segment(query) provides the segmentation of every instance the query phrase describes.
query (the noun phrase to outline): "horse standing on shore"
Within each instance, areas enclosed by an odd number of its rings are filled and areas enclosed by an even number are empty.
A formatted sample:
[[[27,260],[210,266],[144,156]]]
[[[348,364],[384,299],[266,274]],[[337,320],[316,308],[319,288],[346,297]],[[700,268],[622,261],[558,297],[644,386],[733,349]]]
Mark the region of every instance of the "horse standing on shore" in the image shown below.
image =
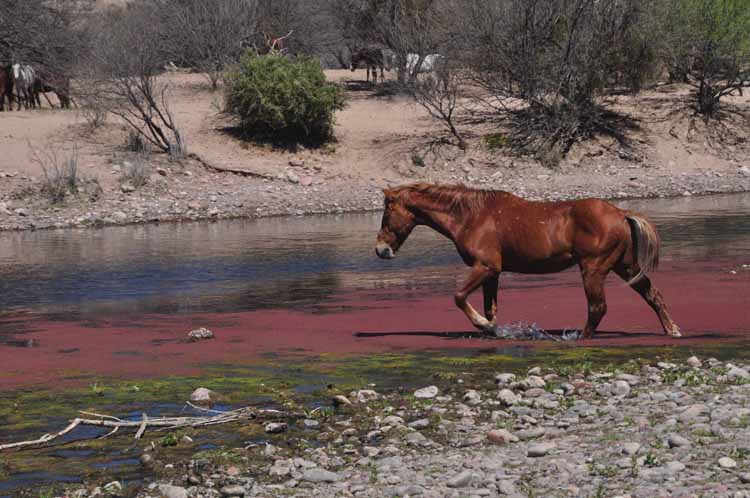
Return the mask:
[[[25,109],[36,107],[38,96],[34,91],[34,82],[36,78],[36,74],[34,70],[30,65],[20,64],[12,64],[12,80],[17,96],[18,105],[16,110],[21,110],[22,102]]]
[[[366,82],[370,82],[370,73],[372,70],[373,80],[374,84],[378,82],[378,69],[380,69],[380,77],[381,81],[385,81],[384,69],[387,67],[386,58],[383,49],[367,47],[356,50],[352,52],[350,69],[353,73],[362,62],[365,65],[367,70]],[[390,66],[386,68],[390,71]]]
[[[12,69],[10,65],[6,66],[0,67],[0,111],[5,111],[5,100],[8,99],[8,110],[12,112],[13,98],[13,88]]]
[[[528,274],[543,274],[559,272],[576,265],[580,267],[585,292],[588,302],[588,316],[581,338],[592,338],[607,309],[604,286],[608,272],[613,271],[637,291],[656,313],[666,334],[676,338],[681,336],[679,329],[668,313],[661,294],[652,284],[646,272],[657,268],[660,240],[654,225],[641,214],[622,210],[605,201],[596,199],[555,202],[531,202],[504,191],[477,190],[459,186],[442,186],[423,184],[415,184],[385,190],[385,208],[376,247],[376,255],[385,259],[393,258],[416,225],[427,225],[452,240],[471,273],[465,283],[455,294],[455,302],[476,328],[485,333],[497,334],[497,298],[499,274],[504,271]],[[480,315],[467,301],[469,295],[480,287],[484,290],[484,316]]]

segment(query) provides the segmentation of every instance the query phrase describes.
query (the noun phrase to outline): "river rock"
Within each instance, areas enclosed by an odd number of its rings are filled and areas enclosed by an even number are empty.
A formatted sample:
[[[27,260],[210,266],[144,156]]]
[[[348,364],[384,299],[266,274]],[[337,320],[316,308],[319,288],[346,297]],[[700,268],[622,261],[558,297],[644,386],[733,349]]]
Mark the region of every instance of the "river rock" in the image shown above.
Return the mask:
[[[230,497],[239,496],[241,497],[246,495],[247,491],[243,486],[237,485],[228,485],[221,488],[220,491],[221,495],[225,497]]]
[[[676,448],[690,446],[691,442],[686,438],[677,434],[669,434],[667,441],[669,448]]]
[[[279,423],[273,422],[265,425],[265,432],[271,434],[280,433],[286,431],[289,426],[285,423]]]
[[[336,406],[345,406],[352,405],[352,402],[346,397],[342,395],[335,395],[332,399],[332,403]]]
[[[187,490],[185,488],[177,486],[166,484],[160,484],[158,487],[159,491],[164,498],[188,498]]]
[[[520,439],[508,431],[504,429],[497,429],[489,432],[488,437],[489,441],[497,445],[506,445],[513,442],[518,442]]]
[[[437,396],[439,392],[438,387],[434,386],[429,386],[415,391],[414,396],[419,399],[431,399]]]
[[[377,400],[379,396],[377,392],[373,390],[359,390],[356,395],[358,403],[366,403]]]
[[[612,391],[613,395],[619,398],[623,398],[627,397],[630,393],[631,389],[629,383],[623,380],[616,380],[613,386]]]
[[[123,193],[131,193],[135,191],[136,189],[134,185],[133,187],[133,184],[128,181],[128,182],[123,183],[120,188]]]
[[[691,367],[692,368],[701,368],[702,364],[700,360],[695,356],[692,356],[686,360],[687,365]]]
[[[511,406],[516,404],[521,401],[522,397],[516,394],[509,389],[503,389],[497,393],[497,398],[503,405],[507,406]]]
[[[639,451],[641,447],[641,444],[636,442],[630,442],[622,444],[622,453],[626,455],[631,456],[636,455]]]
[[[727,457],[723,457],[718,460],[718,462],[719,466],[725,469],[732,469],[737,467],[737,465],[736,461],[731,458]]]
[[[318,483],[322,482],[327,483],[332,483],[337,482],[342,479],[338,474],[328,471],[324,469],[317,468],[313,468],[305,471],[300,478],[303,481]]]
[[[196,342],[204,340],[212,339],[215,337],[213,332],[206,328],[202,327],[197,329],[193,330],[188,333],[188,338],[190,342]]]
[[[194,403],[207,404],[212,403],[215,397],[215,393],[207,388],[199,387],[193,391],[190,396],[190,401]]]
[[[679,421],[684,423],[692,421],[708,412],[706,405],[700,404],[696,404],[690,406],[681,413],[678,417]]]
[[[747,370],[731,365],[726,375],[728,379],[733,380],[743,380],[750,379],[750,374]]]
[[[463,399],[464,403],[471,406],[475,406],[481,403],[481,395],[475,390],[469,390],[464,394]]]
[[[495,380],[495,381],[497,385],[507,385],[515,381],[516,377],[516,375],[511,373],[503,373],[496,375]]]
[[[472,472],[468,470],[465,470],[456,475],[449,479],[446,485],[451,488],[461,488],[466,487],[472,483],[473,477]]]
[[[409,427],[414,429],[421,430],[426,428],[430,426],[430,420],[428,419],[422,418],[424,419],[419,419],[409,423],[408,425]]]
[[[527,452],[527,456],[532,458],[536,458],[545,456],[556,447],[551,443],[540,443],[538,444],[533,444],[529,446]]]

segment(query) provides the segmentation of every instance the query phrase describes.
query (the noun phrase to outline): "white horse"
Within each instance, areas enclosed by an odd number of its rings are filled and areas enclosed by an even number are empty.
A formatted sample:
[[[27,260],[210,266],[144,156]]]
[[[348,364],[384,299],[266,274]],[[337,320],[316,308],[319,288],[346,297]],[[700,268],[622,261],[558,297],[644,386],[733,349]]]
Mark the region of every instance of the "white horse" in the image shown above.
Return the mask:
[[[14,88],[16,92],[18,100],[18,105],[17,110],[21,110],[22,101],[26,109],[35,107],[37,102],[34,90],[34,83],[36,76],[34,69],[29,65],[17,64],[13,64],[11,72]]]
[[[419,64],[420,56],[419,54],[409,53],[406,58],[406,67],[408,74],[415,74],[415,68],[418,73],[426,73],[435,71],[438,64],[443,60],[443,56],[439,54],[431,54],[424,56],[421,64],[417,69],[417,64]]]

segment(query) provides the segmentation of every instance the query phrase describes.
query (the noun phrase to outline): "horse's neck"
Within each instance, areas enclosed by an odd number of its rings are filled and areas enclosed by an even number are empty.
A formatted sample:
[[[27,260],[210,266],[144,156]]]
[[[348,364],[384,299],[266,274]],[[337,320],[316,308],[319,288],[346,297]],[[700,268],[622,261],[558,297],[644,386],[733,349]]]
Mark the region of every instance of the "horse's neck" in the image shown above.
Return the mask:
[[[464,223],[461,215],[454,212],[450,212],[431,206],[429,202],[417,202],[413,204],[413,208],[419,213],[418,218],[419,222],[430,227],[455,242]]]

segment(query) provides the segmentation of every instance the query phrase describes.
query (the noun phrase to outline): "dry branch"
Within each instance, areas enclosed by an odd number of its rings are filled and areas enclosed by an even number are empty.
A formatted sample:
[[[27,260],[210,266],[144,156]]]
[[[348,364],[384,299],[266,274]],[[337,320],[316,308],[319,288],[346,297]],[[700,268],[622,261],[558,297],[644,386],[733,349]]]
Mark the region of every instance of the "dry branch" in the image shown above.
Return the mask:
[[[224,412],[218,412],[211,410],[203,410],[215,414],[210,416],[201,416],[159,417],[153,418],[144,413],[141,420],[137,421],[124,420],[114,416],[84,412],[78,412],[84,415],[98,418],[76,418],[62,430],[56,433],[46,434],[37,439],[0,445],[0,451],[44,445],[70,433],[81,425],[94,426],[112,428],[110,432],[98,438],[106,438],[112,436],[122,428],[137,428],[135,438],[139,439],[148,428],[157,428],[157,430],[170,430],[187,427],[200,427],[227,423],[242,420],[256,420],[264,418],[299,418],[303,415],[272,410],[257,410],[250,407],[246,407]],[[193,404],[187,403],[192,407],[197,408]],[[94,439],[98,437],[90,437]]]

